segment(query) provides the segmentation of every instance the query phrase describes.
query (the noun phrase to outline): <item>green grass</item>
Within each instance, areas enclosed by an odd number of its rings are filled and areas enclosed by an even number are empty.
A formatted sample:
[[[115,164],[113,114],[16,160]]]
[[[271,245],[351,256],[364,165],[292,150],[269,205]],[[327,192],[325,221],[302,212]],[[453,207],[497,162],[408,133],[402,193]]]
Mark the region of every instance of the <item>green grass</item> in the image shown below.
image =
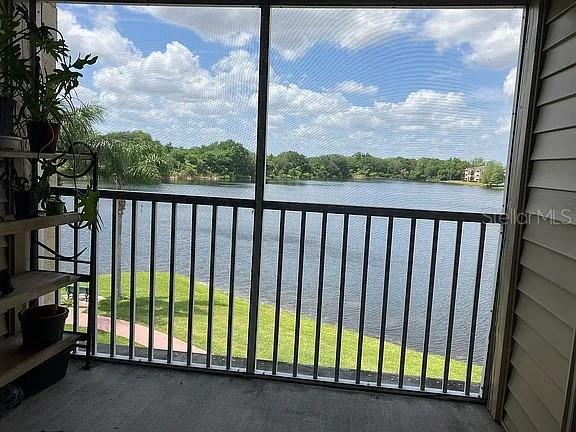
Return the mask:
[[[212,350],[214,355],[226,355],[226,350],[229,295],[225,291],[216,289],[214,299],[214,312]],[[189,279],[182,275],[175,275],[174,330],[175,337],[183,341],[187,340],[188,295]],[[206,284],[196,282],[195,289],[193,343],[195,347],[206,348],[208,297],[208,288]],[[242,358],[246,356],[249,303],[246,298],[234,297],[233,343],[233,356]],[[258,349],[258,360],[272,360],[275,308],[271,305],[261,303],[259,311]],[[295,326],[295,314],[289,311],[282,310],[280,316],[278,359],[282,362],[292,363]],[[155,330],[167,332],[168,298],[169,274],[164,272],[156,272]],[[316,320],[304,315],[301,320],[299,364],[313,365]],[[337,327],[332,324],[322,323],[319,366],[334,368]],[[149,286],[149,273],[141,272],[136,274],[136,321],[144,325],[148,325]],[[356,369],[358,333],[344,328],[343,334],[341,360],[341,369]],[[363,344],[362,371],[377,371],[379,338],[364,336]],[[400,345],[386,341],[385,350],[384,372],[398,374],[400,358]],[[99,281],[99,295],[106,298],[99,303],[99,314],[109,315],[110,307],[110,275],[102,275]],[[412,350],[407,350],[405,368],[405,375],[420,376],[422,362],[422,353]],[[444,367],[444,356],[430,354],[428,359],[427,376],[431,378],[442,378]],[[451,360],[449,378],[453,380],[464,380],[466,371],[466,362],[458,360]],[[129,320],[129,299],[122,299],[117,303],[118,319]],[[124,295],[129,295],[130,273],[124,273],[122,280],[122,291]],[[472,372],[472,381],[478,383],[482,376],[482,367],[474,364]]]

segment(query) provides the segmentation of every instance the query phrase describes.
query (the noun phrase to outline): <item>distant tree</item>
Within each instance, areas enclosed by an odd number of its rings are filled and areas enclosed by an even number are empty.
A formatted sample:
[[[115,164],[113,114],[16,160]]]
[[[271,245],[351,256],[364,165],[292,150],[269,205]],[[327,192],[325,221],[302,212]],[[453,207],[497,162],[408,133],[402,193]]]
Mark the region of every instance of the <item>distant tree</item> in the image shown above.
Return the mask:
[[[500,185],[504,183],[505,173],[505,169],[502,163],[495,161],[491,161],[486,163],[484,172],[481,178],[481,182],[485,185],[489,187],[496,186]]]
[[[327,179],[345,179],[350,177],[350,171],[348,162],[348,158],[342,155],[332,154],[330,155],[325,155],[314,157],[308,159],[312,173],[312,178]]]
[[[269,176],[273,178],[302,179],[311,178],[311,168],[307,158],[302,154],[292,151],[286,151],[275,156],[271,155],[267,158],[267,165]]]

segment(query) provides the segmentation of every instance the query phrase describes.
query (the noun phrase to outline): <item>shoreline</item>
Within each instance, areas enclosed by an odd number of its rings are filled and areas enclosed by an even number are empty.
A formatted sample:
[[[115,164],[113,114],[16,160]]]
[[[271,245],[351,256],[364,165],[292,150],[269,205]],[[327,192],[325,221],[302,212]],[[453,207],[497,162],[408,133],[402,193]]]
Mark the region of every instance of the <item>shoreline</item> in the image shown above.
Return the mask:
[[[461,180],[440,180],[436,181],[395,178],[386,178],[380,177],[376,178],[364,177],[354,177],[356,178],[338,179],[301,179],[279,178],[266,178],[266,184],[275,184],[292,185],[302,184],[309,182],[336,183],[349,183],[380,182],[395,181],[402,182],[432,184],[442,184],[480,188],[492,190],[503,190],[505,185],[492,186],[488,186],[478,182],[468,182]],[[217,186],[255,184],[252,181],[239,179],[235,180],[201,179],[195,179],[197,180],[178,181],[171,180],[153,184],[132,183],[128,186],[144,186],[151,187],[165,185],[196,185]],[[111,189],[115,189],[115,185],[102,182],[102,186]],[[67,186],[67,181],[62,184]],[[129,188],[124,189],[129,191]]]

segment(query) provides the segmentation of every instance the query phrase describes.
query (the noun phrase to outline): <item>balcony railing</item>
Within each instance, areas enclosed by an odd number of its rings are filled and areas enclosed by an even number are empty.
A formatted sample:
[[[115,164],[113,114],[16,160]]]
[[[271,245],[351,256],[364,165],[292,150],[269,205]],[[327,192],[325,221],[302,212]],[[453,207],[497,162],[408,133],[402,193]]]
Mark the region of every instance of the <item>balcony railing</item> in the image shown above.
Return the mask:
[[[103,227],[98,236],[98,290],[97,323],[99,330],[95,351],[99,357],[246,373],[248,358],[256,358],[255,373],[285,379],[303,379],[327,385],[346,385],[481,398],[488,344],[500,228],[504,215],[264,201],[262,242],[258,242],[261,267],[257,298],[250,298],[255,206],[252,200],[108,190],[102,190],[100,205]],[[74,328],[84,326],[80,288],[75,287],[71,301]],[[75,253],[89,242],[66,228],[56,230],[55,243],[57,250],[64,236],[74,236]],[[258,329],[255,344],[249,342],[252,309],[259,311]],[[78,272],[81,261],[68,270]],[[117,217],[119,208],[123,209],[122,221]],[[70,192],[62,188],[58,192],[65,196]]]

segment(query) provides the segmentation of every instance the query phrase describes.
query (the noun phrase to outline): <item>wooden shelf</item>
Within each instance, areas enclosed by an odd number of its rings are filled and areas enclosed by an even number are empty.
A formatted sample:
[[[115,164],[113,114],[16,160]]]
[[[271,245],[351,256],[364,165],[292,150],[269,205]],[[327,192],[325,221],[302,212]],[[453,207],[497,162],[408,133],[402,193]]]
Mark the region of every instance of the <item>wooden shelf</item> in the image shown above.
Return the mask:
[[[0,236],[20,233],[68,224],[77,222],[81,219],[79,213],[75,212],[68,212],[60,215],[46,216],[42,216],[26,219],[22,219],[10,221],[0,222]]]
[[[36,159],[34,160],[43,159],[47,160],[58,159],[66,159],[70,160],[74,159],[79,160],[90,160],[93,158],[91,154],[87,153],[80,153],[76,154],[66,153],[47,153],[25,152],[0,152],[0,158],[11,158],[16,159],[20,158],[29,159]]]
[[[0,315],[10,309],[47,294],[66,286],[79,280],[80,276],[63,273],[43,271],[32,271],[25,272],[12,276],[12,282],[15,289],[12,293],[0,298]]]
[[[74,333],[65,333],[62,340],[42,349],[33,349],[23,347],[21,333],[4,339],[0,339],[0,388],[8,384],[42,363],[65,350],[70,348],[79,341],[85,339],[85,335]]]

